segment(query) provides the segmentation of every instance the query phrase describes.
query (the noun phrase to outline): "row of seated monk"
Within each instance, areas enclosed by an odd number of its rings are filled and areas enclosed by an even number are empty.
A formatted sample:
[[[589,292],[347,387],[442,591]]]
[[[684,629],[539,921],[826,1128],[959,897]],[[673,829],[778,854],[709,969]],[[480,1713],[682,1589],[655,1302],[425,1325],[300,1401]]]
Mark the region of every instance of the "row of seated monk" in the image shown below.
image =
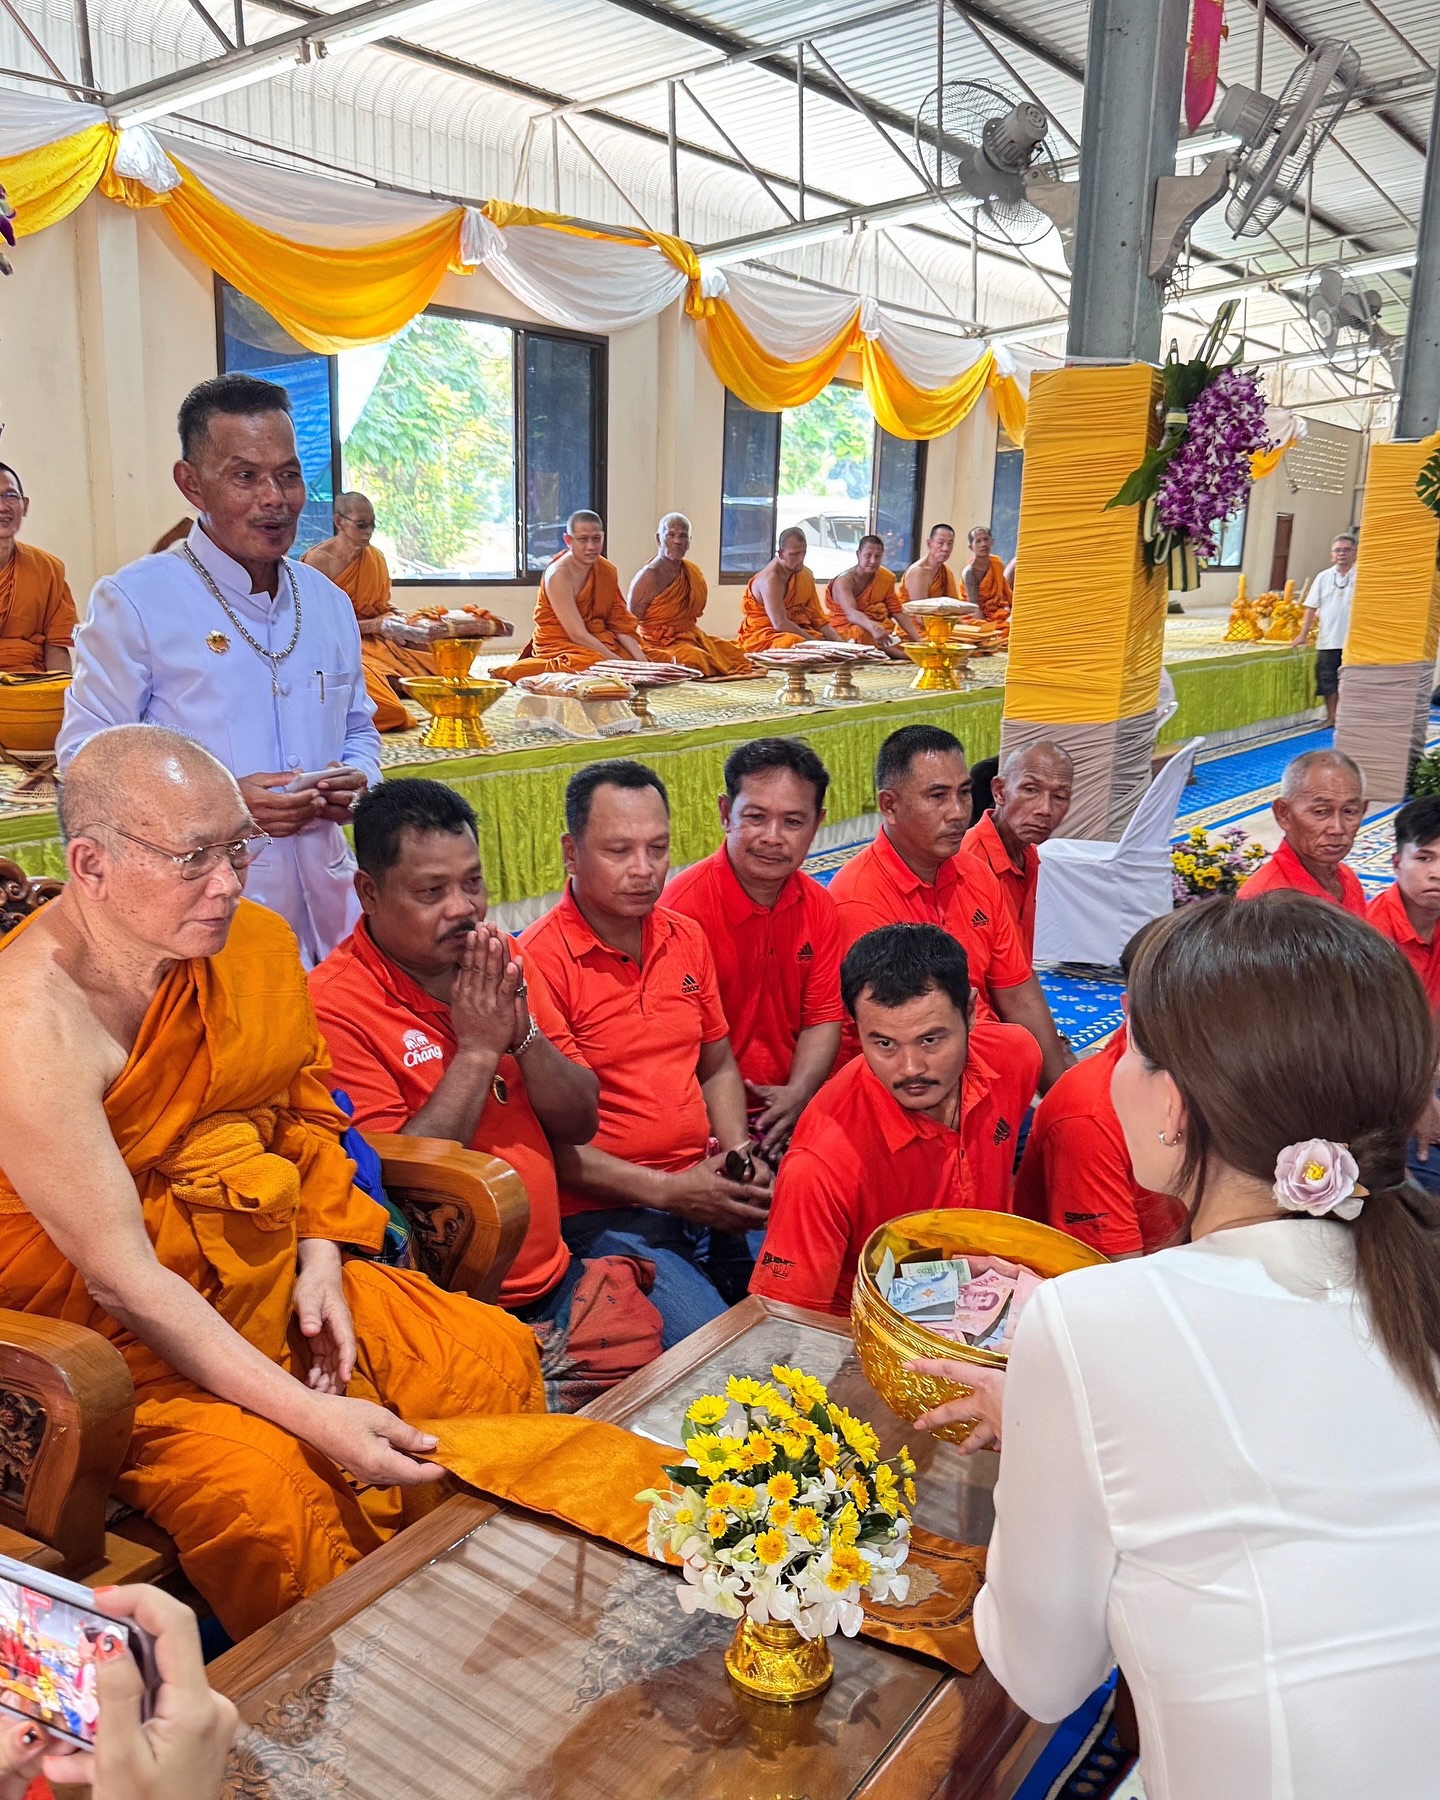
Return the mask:
[[[1025,1211],[1122,1256],[1156,1247],[1176,1228],[1176,1203],[1138,1188],[1108,1092],[1118,1047],[1075,1066],[1040,996],[1026,949],[1039,843],[1064,819],[1072,770],[1053,745],[1016,753],[997,772],[993,811],[973,822],[970,772],[957,740],[931,727],[906,727],[883,744],[875,774],[882,828],[825,890],[799,866],[823,819],[828,773],[802,742],[776,738],[742,744],[727,761],[716,851],[670,883],[668,800],[656,774],[634,761],[588,764],[567,790],[564,898],[515,941],[489,924],[474,814],[452,789],[404,779],[371,789],[354,814],[361,923],[307,978],[289,925],[242,893],[260,838],[234,777],[189,738],[149,725],[98,733],[68,764],[61,801],[69,880],[0,947],[0,1305],[89,1327],[111,1339],[134,1379],[137,1423],[115,1492],[171,1536],[190,1580],[237,1639],[324,1585],[405,1523],[443,1477],[434,1455],[447,1422],[570,1407],[639,1366],[748,1290],[843,1315],[860,1245],[888,1217],[938,1204]],[[494,1307],[437,1288],[385,1247],[387,1211],[356,1185],[338,1093],[359,1124],[449,1139],[502,1157],[526,1183],[530,1225]],[[1363,785],[1349,759],[1314,751],[1291,764],[1274,807],[1287,842],[1253,883],[1354,906],[1353,877],[1331,861],[1364,817]],[[1433,952],[1440,897],[1440,816],[1399,820],[1400,900],[1386,929],[1416,965]],[[1015,1150],[1040,1090],[1017,1176]]]

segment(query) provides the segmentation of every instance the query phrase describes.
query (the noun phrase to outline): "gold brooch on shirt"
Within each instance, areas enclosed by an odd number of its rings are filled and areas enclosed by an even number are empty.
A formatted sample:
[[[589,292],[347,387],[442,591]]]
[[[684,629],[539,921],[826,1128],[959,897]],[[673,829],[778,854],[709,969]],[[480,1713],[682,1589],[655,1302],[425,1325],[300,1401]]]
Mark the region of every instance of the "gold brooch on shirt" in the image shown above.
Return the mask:
[[[503,1105],[508,1102],[508,1086],[505,1080],[501,1075],[497,1074],[494,1078],[492,1084],[492,1091],[497,1102]]]
[[[220,630],[214,630],[207,635],[205,641],[209,650],[217,654],[224,654],[231,648],[231,640],[229,636]]]

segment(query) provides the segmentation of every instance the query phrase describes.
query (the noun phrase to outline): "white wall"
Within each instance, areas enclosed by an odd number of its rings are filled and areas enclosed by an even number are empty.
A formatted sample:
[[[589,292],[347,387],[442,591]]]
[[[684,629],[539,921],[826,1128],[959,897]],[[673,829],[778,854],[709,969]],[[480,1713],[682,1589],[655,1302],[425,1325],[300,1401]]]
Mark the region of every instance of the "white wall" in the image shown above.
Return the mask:
[[[19,468],[33,503],[25,535],[63,558],[81,608],[96,579],[140,555],[188,510],[172,481],[177,407],[193,385],[217,372],[214,276],[179,244],[158,210],[131,211],[95,195],[60,225],[20,242],[12,278],[0,284],[0,457]],[[679,302],[664,314],[609,339],[607,549],[625,584],[654,553],[656,524],[664,511],[684,510],[693,522],[693,557],[712,579],[706,625],[719,635],[732,635],[738,624],[742,587],[718,584],[724,390]],[[960,533],[990,514],[996,432],[994,405],[987,395],[960,429],[928,445],[923,521],[952,520]],[[435,297],[438,304],[534,325],[543,322],[483,271],[446,277]],[[530,618],[535,583],[459,590],[512,620],[522,641]],[[413,610],[457,597],[455,587],[399,589],[400,603]]]

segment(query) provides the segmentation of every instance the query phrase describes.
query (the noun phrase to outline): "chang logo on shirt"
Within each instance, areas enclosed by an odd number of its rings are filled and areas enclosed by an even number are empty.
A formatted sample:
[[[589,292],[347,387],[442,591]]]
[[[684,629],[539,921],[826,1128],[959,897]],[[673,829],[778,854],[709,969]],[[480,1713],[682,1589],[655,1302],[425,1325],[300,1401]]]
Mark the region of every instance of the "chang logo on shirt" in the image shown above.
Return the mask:
[[[443,1059],[443,1048],[431,1041],[423,1031],[412,1029],[403,1034],[404,1049],[403,1064],[406,1068],[415,1068],[431,1061]]]

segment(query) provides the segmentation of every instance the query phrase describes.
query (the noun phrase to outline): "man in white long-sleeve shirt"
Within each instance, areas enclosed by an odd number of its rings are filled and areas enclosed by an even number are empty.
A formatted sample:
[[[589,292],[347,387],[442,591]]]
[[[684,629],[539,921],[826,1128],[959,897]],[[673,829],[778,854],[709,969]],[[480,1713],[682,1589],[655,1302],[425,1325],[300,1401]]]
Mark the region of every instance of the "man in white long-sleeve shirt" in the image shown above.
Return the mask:
[[[318,963],[354,927],[359,911],[352,884],[355,863],[340,829],[357,797],[379,779],[379,740],[364,682],[355,614],[346,596],[318,570],[287,557],[307,495],[284,388],[233,373],[199,384],[183,403],[179,417],[182,460],[175,465],[175,483],[200,516],[186,540],[162,554],[145,557],[97,583],[75,642],[73,678],[57,748],[61,769],[96,732],[123,723],[152,723],[177,729],[204,746],[236,776],[254,822],[273,840],[248,871],[247,894],[281,914],[296,932],[307,967]]]

